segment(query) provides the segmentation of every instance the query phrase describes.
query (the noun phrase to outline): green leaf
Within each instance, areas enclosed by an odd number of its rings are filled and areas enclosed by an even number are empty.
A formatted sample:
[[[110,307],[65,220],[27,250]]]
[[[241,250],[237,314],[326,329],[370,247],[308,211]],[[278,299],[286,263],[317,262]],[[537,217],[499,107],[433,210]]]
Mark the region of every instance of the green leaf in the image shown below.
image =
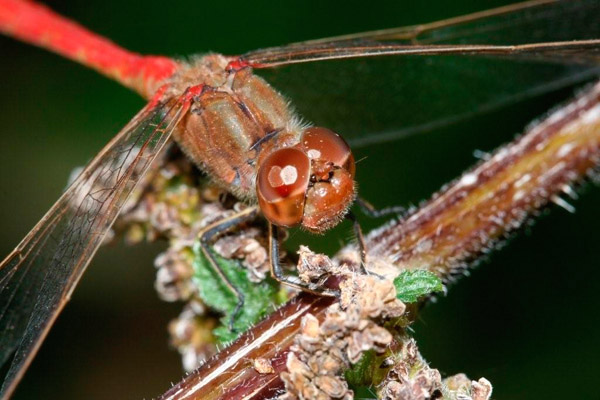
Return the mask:
[[[397,293],[396,297],[402,301],[408,303],[416,302],[419,298],[434,292],[439,292],[443,290],[442,282],[438,276],[431,272],[421,269],[415,270],[404,270],[398,277],[394,279],[394,283]]]
[[[219,266],[232,284],[244,294],[244,306],[234,322],[232,332],[229,328],[229,322],[237,304],[237,298],[213,268],[203,253],[199,241],[194,246],[194,279],[199,288],[199,295],[205,304],[223,314],[221,320],[222,326],[217,327],[213,332],[219,341],[223,343],[232,341],[250,326],[262,318],[273,305],[280,304],[283,300],[279,292],[277,283],[269,278],[259,283],[251,282],[247,276],[247,272],[238,261],[224,258],[212,253],[215,257]]]
[[[349,384],[354,386],[369,385],[373,383],[373,371],[376,369],[374,364],[377,357],[373,349],[364,353],[358,362],[345,371],[345,376],[346,380]]]

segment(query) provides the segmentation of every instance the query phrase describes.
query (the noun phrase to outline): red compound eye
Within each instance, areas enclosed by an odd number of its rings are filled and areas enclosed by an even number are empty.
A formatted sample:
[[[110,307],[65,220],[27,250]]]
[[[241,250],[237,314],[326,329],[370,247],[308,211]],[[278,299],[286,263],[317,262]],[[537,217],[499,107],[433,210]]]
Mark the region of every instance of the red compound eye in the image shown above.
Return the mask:
[[[310,159],[320,160],[333,163],[335,165],[343,168],[350,172],[353,178],[355,172],[354,159],[350,148],[343,138],[334,132],[328,129],[320,127],[312,127],[305,130],[302,136],[300,143],[301,147],[305,150]]]
[[[299,224],[303,217],[305,193],[308,187],[310,170],[310,160],[304,152],[294,148],[285,148],[272,152],[261,164],[257,177],[257,192],[260,208],[267,219],[274,224],[282,226],[291,226]]]

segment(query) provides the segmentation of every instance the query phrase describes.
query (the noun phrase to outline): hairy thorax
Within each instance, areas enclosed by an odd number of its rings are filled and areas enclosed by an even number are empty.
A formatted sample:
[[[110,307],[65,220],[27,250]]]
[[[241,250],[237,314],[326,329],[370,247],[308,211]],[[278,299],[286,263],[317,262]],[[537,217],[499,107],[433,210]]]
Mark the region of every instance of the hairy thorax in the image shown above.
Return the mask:
[[[285,99],[260,77],[254,75],[251,68],[243,68],[239,70],[227,70],[230,58],[216,54],[210,54],[197,59],[181,70],[173,79],[171,85],[172,95],[184,92],[187,88],[204,84],[201,94],[195,97],[190,111],[173,135],[180,146],[199,168],[208,173],[215,181],[240,197],[252,201],[256,199],[255,185],[256,169],[262,155],[281,147],[292,146],[298,142],[301,132],[301,127]]]

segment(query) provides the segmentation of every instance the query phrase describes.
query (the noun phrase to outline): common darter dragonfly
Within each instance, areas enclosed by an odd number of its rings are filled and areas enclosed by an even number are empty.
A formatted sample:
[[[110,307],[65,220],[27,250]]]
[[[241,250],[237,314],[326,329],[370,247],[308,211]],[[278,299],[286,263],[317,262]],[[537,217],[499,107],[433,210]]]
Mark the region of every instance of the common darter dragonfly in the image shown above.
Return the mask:
[[[12,392],[120,210],[128,196],[167,142],[173,138],[198,166],[239,197],[260,206],[237,218],[254,217],[259,211],[271,222],[273,252],[277,245],[277,226],[301,225],[312,231],[323,232],[340,220],[355,197],[353,157],[343,138],[326,128],[315,128],[302,124],[280,93],[253,72],[302,64],[339,63],[344,60],[384,59],[400,71],[421,56],[477,56],[540,63],[535,78],[516,89],[514,82],[486,97],[473,96],[474,104],[433,105],[425,111],[417,101],[402,108],[392,101],[387,112],[368,122],[373,133],[365,136],[366,124],[360,120],[361,98],[326,92],[337,101],[337,112],[323,109],[323,115],[315,114],[320,124],[342,116],[343,122],[335,124],[336,131],[351,144],[388,140],[425,128],[428,124],[460,118],[477,108],[494,107],[518,93],[594,76],[597,70],[600,5],[593,1],[534,1],[430,24],[330,38],[253,51],[240,56],[208,55],[189,63],[160,57],[146,58],[130,54],[61,21],[49,11],[27,2],[1,1],[0,6],[0,27],[5,33],[74,58],[122,82],[149,100],[148,105],[94,158],[54,206],[0,267],[0,350],[5,363],[16,350],[1,393],[6,396]],[[63,29],[82,42],[54,39],[46,34],[52,29]],[[274,276],[300,287],[298,281],[280,274],[277,259],[272,257]],[[411,77],[407,74],[388,75],[390,86]],[[354,94],[375,84],[356,80],[353,84]],[[399,130],[394,128],[404,118],[408,123]],[[465,87],[474,89],[480,83],[473,80]],[[397,96],[415,96],[408,89]],[[28,15],[30,25],[18,21]]]

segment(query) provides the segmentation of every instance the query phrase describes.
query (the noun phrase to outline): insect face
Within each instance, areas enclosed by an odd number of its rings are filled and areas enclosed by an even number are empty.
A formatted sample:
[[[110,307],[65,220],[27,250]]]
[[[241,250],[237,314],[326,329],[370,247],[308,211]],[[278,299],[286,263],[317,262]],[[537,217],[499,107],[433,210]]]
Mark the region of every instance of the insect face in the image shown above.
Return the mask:
[[[300,225],[310,231],[320,233],[336,225],[344,215],[355,196],[354,172],[355,172],[354,158],[348,145],[339,135],[325,128],[314,127],[304,130],[298,145],[273,151],[261,164],[257,177],[257,192],[259,204],[264,215],[273,224],[287,227]]]

